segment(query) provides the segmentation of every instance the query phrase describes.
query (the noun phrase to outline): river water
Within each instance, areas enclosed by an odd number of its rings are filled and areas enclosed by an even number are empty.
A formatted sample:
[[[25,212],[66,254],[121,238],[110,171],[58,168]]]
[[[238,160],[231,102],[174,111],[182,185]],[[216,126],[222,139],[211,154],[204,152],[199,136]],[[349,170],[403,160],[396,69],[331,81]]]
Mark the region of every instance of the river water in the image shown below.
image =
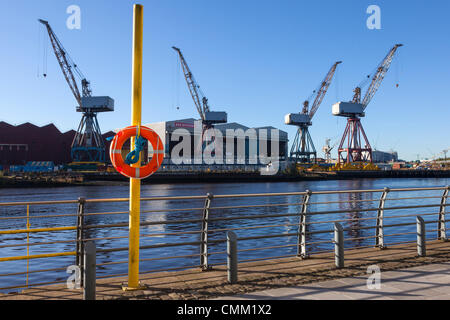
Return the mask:
[[[286,234],[286,237],[239,241],[239,260],[245,260],[297,254],[297,237],[289,235],[297,232],[298,216],[253,219],[251,215],[299,213],[300,205],[278,206],[212,209],[210,218],[246,216],[246,219],[209,222],[209,230],[219,230],[208,235],[209,240],[221,240],[227,238],[225,228],[249,227],[249,229],[235,231],[239,238],[273,234]],[[207,193],[218,195],[256,193],[270,193],[339,190],[351,190],[395,188],[443,187],[450,184],[450,178],[435,178],[413,179],[368,179],[266,183],[191,183],[142,185],[142,197],[205,195]],[[141,206],[141,220],[155,223],[164,222],[141,227],[141,245],[152,245],[198,241],[201,222],[193,221],[178,223],[179,220],[194,220],[201,218],[204,200],[144,202]],[[127,198],[129,191],[127,184],[106,186],[86,186],[55,188],[34,188],[0,189],[0,202],[40,201],[47,200],[74,200],[81,196],[87,199]],[[145,260],[140,263],[141,272],[195,266],[199,265],[199,257],[185,257],[199,253],[199,245],[156,247],[141,251],[140,258]],[[326,215],[312,215],[308,221],[308,232],[332,230],[331,220],[342,220],[346,239],[362,238],[373,236],[376,230],[370,228],[375,222],[376,210],[356,213],[345,212]],[[308,212],[377,208],[381,193],[349,193],[336,195],[313,195]],[[76,226],[76,204],[30,206],[30,216],[67,215],[51,218],[30,218],[30,228]],[[62,269],[43,272],[29,273],[28,284],[58,281],[64,282],[68,277],[65,268],[74,264],[74,256],[29,260],[28,271],[47,269]],[[30,233],[29,243],[64,241],[70,242],[29,246],[29,254],[75,251],[76,231]],[[86,206],[86,213],[117,212],[113,215],[92,215],[86,217],[86,225],[122,223],[128,221],[128,202],[118,203],[91,203]],[[97,253],[97,277],[127,274],[127,263],[128,255],[127,251]],[[83,236],[94,239],[109,237],[114,239],[96,240],[97,249],[127,247],[128,228],[89,228]],[[270,204],[300,203],[302,198],[298,196],[279,196],[239,199],[213,199],[212,208],[217,207]],[[26,274],[1,276],[1,274],[19,273],[27,270],[27,261],[0,262],[0,288],[26,285]],[[426,196],[431,198],[421,200],[413,199],[389,201],[386,207],[427,204],[439,204],[442,191],[424,191],[408,193],[391,192],[389,198]],[[8,246],[27,242],[27,234],[0,234],[0,257],[7,257],[27,255],[27,246]],[[26,219],[1,219],[26,216],[26,206],[10,207],[0,207],[0,230],[26,229]],[[390,223],[415,223],[415,217],[394,217],[411,214],[423,214],[426,221],[437,220],[438,207],[428,208],[393,210],[385,216],[391,215]],[[307,239],[309,253],[333,249],[332,242],[322,243],[332,239],[333,233],[310,234]],[[411,232],[411,234],[386,237],[386,244],[415,240],[415,225],[386,228],[385,235]],[[209,245],[210,265],[226,263],[226,243],[220,242]],[[373,245],[374,238],[347,240],[346,247]],[[436,237],[436,224],[432,223],[427,225],[429,239]],[[285,245],[285,247],[254,251],[250,249]],[[273,225],[269,228],[250,228],[262,225]],[[169,256],[185,256],[173,259],[160,259]],[[15,291],[15,289],[5,289],[0,291]],[[196,208],[186,212],[185,208]],[[335,200],[338,203],[324,203]]]

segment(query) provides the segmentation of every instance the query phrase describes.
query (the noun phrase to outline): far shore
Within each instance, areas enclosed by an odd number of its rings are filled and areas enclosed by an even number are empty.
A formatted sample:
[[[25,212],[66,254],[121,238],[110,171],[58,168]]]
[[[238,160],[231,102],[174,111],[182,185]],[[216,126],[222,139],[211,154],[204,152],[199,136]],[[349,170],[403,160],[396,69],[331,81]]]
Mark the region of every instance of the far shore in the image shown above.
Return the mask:
[[[450,178],[450,170],[391,170],[389,171],[349,171],[327,172],[304,172],[300,174],[290,174],[262,175],[257,172],[241,173],[232,172],[222,173],[217,172],[213,173],[185,172],[181,173],[157,173],[141,181],[145,184],[200,183],[232,183],[255,182],[283,182],[325,180],[370,179],[389,178]],[[53,187],[88,186],[96,186],[127,185],[129,179],[117,173],[108,173],[84,172],[80,173],[51,174],[6,176],[0,177],[0,188],[30,188]]]

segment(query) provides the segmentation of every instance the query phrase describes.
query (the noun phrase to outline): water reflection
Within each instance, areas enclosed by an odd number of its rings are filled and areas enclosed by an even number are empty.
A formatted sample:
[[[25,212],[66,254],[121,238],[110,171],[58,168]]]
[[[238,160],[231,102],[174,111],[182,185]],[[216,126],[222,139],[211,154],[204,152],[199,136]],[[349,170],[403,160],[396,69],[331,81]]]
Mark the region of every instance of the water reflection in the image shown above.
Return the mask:
[[[221,229],[249,227],[249,229],[235,231],[239,238],[276,234],[294,234],[291,236],[240,241],[239,250],[276,246],[290,246],[265,250],[240,252],[239,259],[250,259],[286,255],[295,255],[297,251],[297,234],[303,196],[277,196],[221,199],[213,198],[211,208],[209,230],[219,230],[208,235],[209,240],[222,240],[226,238],[226,231]],[[450,179],[406,179],[402,180],[388,179],[368,179],[364,180],[310,181],[280,183],[175,184],[142,186],[142,197],[149,197],[216,194],[303,192],[308,189],[313,191],[374,189],[425,186],[444,186],[450,184]],[[342,210],[342,214],[307,215],[307,232],[327,231],[324,233],[307,234],[307,250],[312,252],[332,249],[333,225],[328,221],[346,219],[342,224],[345,229],[345,239],[374,236],[374,229],[359,229],[375,225],[375,220],[364,220],[376,216],[376,211],[365,211],[370,208],[377,208],[380,193],[354,193],[312,195],[308,213]],[[177,222],[181,220],[201,220],[204,199],[172,201],[168,200],[142,202],[141,220],[145,222],[165,222],[161,224],[143,226],[141,230],[141,245],[154,245],[168,243],[191,242],[200,241],[201,221]],[[74,200],[79,197],[94,198],[128,198],[128,186],[86,187],[39,189],[1,189],[0,202],[52,200]],[[55,218],[30,219],[32,228],[76,225],[76,216],[77,204],[30,206],[30,216],[54,214],[67,215]],[[125,213],[112,215],[89,215],[84,218],[87,225],[128,223],[128,202],[86,204],[86,213],[119,212]],[[72,241],[51,245],[30,247],[30,254],[53,252],[74,251],[76,231],[65,231],[30,234],[30,242],[55,241]],[[100,248],[128,247],[128,227],[85,229],[85,237],[92,238],[115,237],[120,239],[97,240],[96,245]],[[141,258],[147,259],[195,254],[199,254],[199,245],[164,248],[141,249]],[[199,257],[146,261],[141,263],[141,270],[149,270],[198,265]],[[51,268],[64,268],[73,263],[74,257],[64,257],[60,259],[37,259],[29,263],[34,269]],[[99,253],[97,259],[98,263],[126,261],[129,255],[126,251]],[[102,276],[127,272],[127,263],[102,266],[98,268],[98,276]],[[26,206],[0,207],[0,218],[26,215]],[[0,230],[26,228],[26,219],[0,220]],[[26,264],[20,262],[0,263],[1,273],[26,271]],[[26,234],[0,235],[0,245],[23,243],[26,239]],[[26,247],[0,248],[1,257],[26,254]],[[25,279],[18,277],[0,277],[0,287],[22,284]],[[33,281],[51,281],[62,276],[51,273],[33,273]],[[375,239],[361,239],[346,242],[347,247],[371,245]],[[226,243],[210,243],[209,253],[225,252]],[[224,263],[226,256],[222,253],[210,255],[210,263]],[[414,240],[414,234],[402,236],[401,240]],[[225,220],[214,220],[218,218],[231,218],[239,216],[246,218]],[[259,215],[276,215],[260,220]],[[248,206],[239,208],[220,208],[230,206]],[[411,231],[406,225],[401,231]],[[430,208],[417,211],[428,213]],[[292,205],[271,206],[276,203]],[[416,201],[408,201],[407,205],[413,205]],[[395,222],[406,221],[399,217]],[[260,226],[271,226],[266,228],[252,228]],[[188,234],[178,234],[185,231],[192,232]],[[253,205],[265,205],[258,207],[247,207]],[[393,194],[389,197],[405,196]],[[409,212],[399,210],[398,214]],[[290,213],[293,216],[279,216]],[[388,216],[397,213],[387,212]],[[439,200],[431,199],[427,203]],[[179,209],[197,208],[190,210]]]
[[[353,239],[355,240],[345,242],[347,247],[354,247],[368,245],[369,239],[360,239],[372,235],[373,231],[372,229],[365,229],[363,228],[373,224],[373,221],[367,219],[375,215],[373,211],[364,211],[364,209],[373,208],[377,201],[368,201],[371,200],[376,200],[374,197],[374,193],[367,193],[355,192],[353,193],[343,193],[339,194],[339,210],[348,210],[348,212],[342,215],[342,219],[347,220],[341,224],[344,226],[344,237],[348,239]],[[363,190],[374,189],[374,185],[369,183],[374,181],[372,180],[365,181],[357,180],[351,180],[348,186],[349,186],[351,190]]]

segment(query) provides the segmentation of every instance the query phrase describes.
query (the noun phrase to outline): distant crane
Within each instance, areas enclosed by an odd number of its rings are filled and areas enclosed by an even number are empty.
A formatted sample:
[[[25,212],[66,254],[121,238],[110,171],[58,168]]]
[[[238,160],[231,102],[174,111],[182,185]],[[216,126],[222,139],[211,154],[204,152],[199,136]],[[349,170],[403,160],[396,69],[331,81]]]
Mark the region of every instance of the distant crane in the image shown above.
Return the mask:
[[[78,104],[75,111],[84,113],[83,115],[71,146],[71,155],[73,162],[105,162],[105,146],[97,119],[97,113],[102,112],[114,111],[114,100],[106,96],[92,96],[92,91],[90,87],[90,83],[70,57],[68,53],[64,48],[47,21],[40,19],[38,21],[46,27],[54,52],[64,76]],[[80,94],[72,69],[81,80],[82,93]]]
[[[183,72],[188,88],[197,110],[200,117],[202,123],[201,144],[198,145],[196,152],[202,154],[203,149],[205,141],[205,133],[210,129],[212,129],[211,142],[215,142],[214,124],[223,123],[227,123],[227,113],[225,112],[211,111],[208,104],[208,100],[203,93],[195,79],[180,49],[173,46],[172,48],[178,53]],[[211,154],[216,154],[216,147],[214,144],[214,149]]]
[[[190,93],[202,122],[206,129],[213,127],[214,124],[227,122],[227,112],[210,111],[210,108],[208,104],[208,100],[205,96],[201,90],[192,73],[180,49],[176,47],[171,47],[178,53],[181,64],[184,76]]]
[[[447,154],[450,150],[450,147],[449,149],[446,149],[441,152],[444,154],[444,160],[446,163],[447,159]]]
[[[431,160],[434,161],[438,158],[437,157],[436,153],[432,153],[434,152],[429,148],[427,148],[428,151],[431,157]]]
[[[294,159],[295,163],[306,163],[317,162],[317,153],[310,135],[308,127],[312,125],[312,119],[319,107],[330,85],[337,67],[342,62],[338,61],[333,64],[323,81],[319,84],[319,89],[314,91],[311,97],[316,93],[317,93],[311,108],[309,109],[309,98],[303,104],[303,108],[301,113],[289,114],[285,115],[285,124],[290,125],[294,125],[298,127],[298,129],[290,151],[290,158]]]
[[[396,44],[388,53],[377,68],[374,74],[370,85],[361,101],[361,84],[354,89],[354,95],[351,102],[339,102],[333,105],[332,110],[333,115],[338,116],[347,117],[348,119],[346,127],[338,149],[338,163],[344,162],[348,163],[357,162],[372,162],[372,149],[360,121],[360,117],[365,117],[365,110],[380,86],[390,66],[395,53],[399,47],[404,46],[401,44]],[[361,135],[364,140],[362,145]],[[364,83],[371,76],[368,76]],[[344,147],[345,142],[346,146]]]
[[[326,139],[325,141],[325,145],[323,146],[322,151],[324,152],[325,156],[325,162],[327,163],[331,163],[331,152],[335,147],[337,143],[334,143],[331,147],[330,143],[331,139]]]

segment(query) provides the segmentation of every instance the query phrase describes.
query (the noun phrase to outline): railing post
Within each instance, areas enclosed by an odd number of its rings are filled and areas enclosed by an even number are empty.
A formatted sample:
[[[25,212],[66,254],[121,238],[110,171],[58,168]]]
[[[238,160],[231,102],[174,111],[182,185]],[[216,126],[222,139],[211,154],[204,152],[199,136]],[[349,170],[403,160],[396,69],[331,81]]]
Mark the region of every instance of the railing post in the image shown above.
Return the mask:
[[[209,193],[207,193],[207,195],[203,211],[202,220],[201,238],[200,251],[200,264],[203,271],[206,271],[210,269],[209,265],[208,264],[208,226],[209,214],[211,202],[213,198],[213,194]]]
[[[418,256],[422,257],[426,256],[426,238],[425,223],[422,217],[418,216],[416,217],[417,225],[417,246]]]
[[[379,249],[383,249],[385,248],[384,241],[383,222],[384,218],[384,211],[385,203],[387,196],[390,191],[390,189],[388,188],[384,188],[384,190],[381,196],[377,213],[376,226],[376,242],[375,246],[381,248]]]
[[[94,241],[89,241],[85,244],[84,253],[84,269],[83,276],[84,280],[83,291],[83,300],[95,300],[96,294],[96,249]]]
[[[446,230],[445,215],[447,198],[449,194],[450,186],[446,186],[446,187],[442,196],[441,201],[440,210],[438,220],[438,239],[446,241],[447,239],[446,234]]]
[[[237,237],[235,233],[231,231],[227,231],[227,266],[228,282],[232,284],[237,283],[238,279],[237,246]]]
[[[335,254],[335,264],[337,268],[343,268],[344,266],[344,235],[342,226],[338,223],[334,223],[334,234]]]
[[[81,197],[79,198],[78,199],[77,220],[76,251],[76,264],[80,269],[81,273],[82,272],[84,265],[84,249],[83,236],[84,218],[85,202],[85,198]],[[83,286],[83,279],[81,279],[81,286]]]
[[[309,201],[312,194],[311,190],[306,190],[306,192],[304,196],[303,195],[303,200],[302,207],[299,219],[298,238],[298,245],[297,256],[301,257],[301,258],[305,259],[308,257],[306,247],[306,219]]]

